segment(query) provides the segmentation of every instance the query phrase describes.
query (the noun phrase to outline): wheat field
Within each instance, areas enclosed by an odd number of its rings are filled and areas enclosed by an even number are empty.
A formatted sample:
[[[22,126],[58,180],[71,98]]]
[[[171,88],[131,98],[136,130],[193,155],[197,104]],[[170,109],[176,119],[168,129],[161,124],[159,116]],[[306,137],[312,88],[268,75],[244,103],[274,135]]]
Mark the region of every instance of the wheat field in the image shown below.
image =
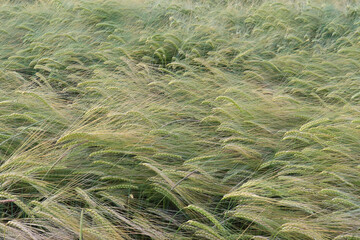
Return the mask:
[[[115,240],[119,239],[194,240],[200,239],[217,240],[296,240],[359,240],[360,235],[360,5],[355,1],[185,0],[146,0],[130,1],[108,0],[49,0],[7,1],[0,1],[0,240]]]

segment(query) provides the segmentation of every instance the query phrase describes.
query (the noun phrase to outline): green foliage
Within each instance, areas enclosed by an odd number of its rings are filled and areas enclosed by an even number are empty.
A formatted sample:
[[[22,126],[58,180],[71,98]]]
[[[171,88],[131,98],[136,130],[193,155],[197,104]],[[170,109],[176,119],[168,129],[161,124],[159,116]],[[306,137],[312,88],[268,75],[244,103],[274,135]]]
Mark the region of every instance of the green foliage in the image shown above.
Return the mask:
[[[3,239],[161,239],[277,239],[359,239],[360,220],[360,167],[360,116],[359,112],[360,94],[360,41],[360,5],[354,1],[215,0],[205,1],[161,0],[135,1],[99,0],[85,1],[34,0],[30,1],[1,1],[0,9],[0,234]]]

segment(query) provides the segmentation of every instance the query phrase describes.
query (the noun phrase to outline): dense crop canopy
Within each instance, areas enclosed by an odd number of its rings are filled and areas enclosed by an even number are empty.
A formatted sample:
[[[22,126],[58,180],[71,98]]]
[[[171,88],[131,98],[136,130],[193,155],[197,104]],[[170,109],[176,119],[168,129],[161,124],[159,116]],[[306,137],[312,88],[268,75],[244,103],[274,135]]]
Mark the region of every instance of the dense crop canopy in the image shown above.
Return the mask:
[[[360,7],[350,1],[307,1],[174,0],[138,1],[94,0],[89,1],[63,0],[9,1],[0,2],[0,236],[4,239],[112,240],[117,239],[220,239],[229,240],[252,239],[360,239]]]

